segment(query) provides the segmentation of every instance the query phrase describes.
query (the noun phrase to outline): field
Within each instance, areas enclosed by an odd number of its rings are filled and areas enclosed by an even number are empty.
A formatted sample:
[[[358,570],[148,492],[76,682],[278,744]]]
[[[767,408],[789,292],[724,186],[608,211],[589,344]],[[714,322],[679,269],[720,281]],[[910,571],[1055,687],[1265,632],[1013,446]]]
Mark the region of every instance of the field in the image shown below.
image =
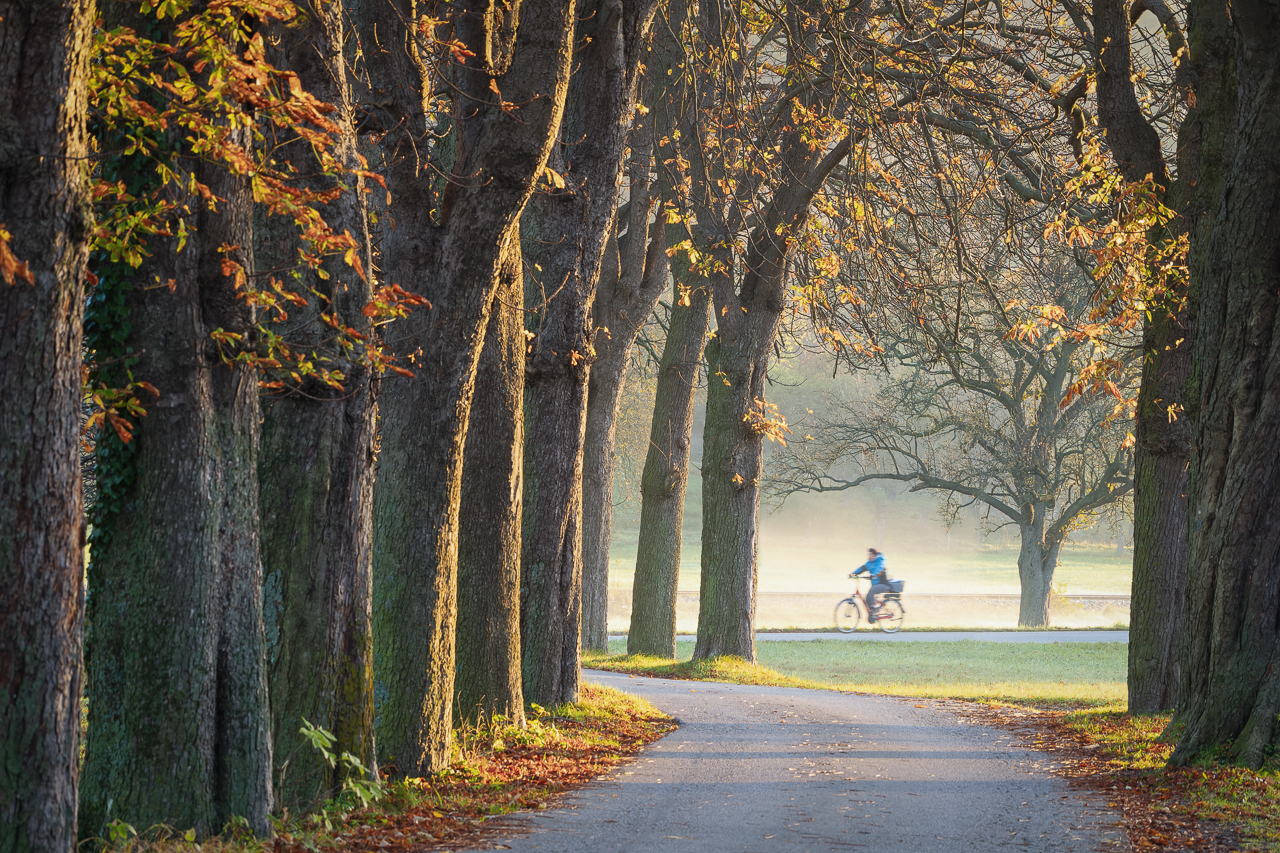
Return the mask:
[[[897,695],[999,701],[1123,707],[1126,699],[1126,643],[1082,643],[908,642],[894,643],[823,640],[807,642],[757,642],[759,665],[808,686]],[[628,658],[592,658],[585,665],[624,669]],[[677,642],[678,663],[692,658],[693,642]],[[625,655],[625,642],[610,642],[611,654]]]
[[[1018,594],[1017,548],[1008,530],[984,531],[977,520],[964,518],[948,532],[937,519],[934,500],[920,495],[901,495],[887,502],[870,492],[794,497],[773,514],[762,511],[757,626],[761,628],[819,628],[831,626],[834,604],[852,590],[847,574],[864,560],[867,545],[875,543],[888,554],[891,576],[907,580],[908,628],[961,627],[1011,628],[1017,625],[1017,601],[924,601],[919,597],[928,594]],[[1054,587],[1060,595],[1128,594],[1131,585],[1132,549],[1117,550],[1114,541],[1070,544],[1063,549]],[[633,512],[622,511],[616,519],[610,556],[610,630],[625,631],[630,621],[630,596],[639,531]],[[699,587],[701,506],[692,488],[686,512],[678,589],[692,593]],[[1057,627],[1111,627],[1128,625],[1127,606],[1086,609],[1057,598],[1050,618]],[[678,630],[696,630],[696,599],[678,602]],[[770,593],[814,593],[810,599],[790,598]]]

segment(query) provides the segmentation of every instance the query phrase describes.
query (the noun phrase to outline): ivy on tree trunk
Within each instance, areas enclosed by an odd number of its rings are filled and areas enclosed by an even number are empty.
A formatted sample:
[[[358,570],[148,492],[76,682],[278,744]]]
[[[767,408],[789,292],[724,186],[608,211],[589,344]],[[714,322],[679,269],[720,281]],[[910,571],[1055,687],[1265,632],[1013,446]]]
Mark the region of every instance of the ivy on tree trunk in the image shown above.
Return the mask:
[[[257,466],[260,415],[257,372],[249,365],[224,363],[212,331],[251,334],[251,313],[221,266],[227,256],[252,274],[252,200],[248,180],[207,164],[200,178],[223,200],[215,213],[190,199],[197,228],[182,250],[174,237],[156,238],[126,297],[130,325],[125,344],[138,357],[132,373],[160,390],[132,441],[137,450],[121,464],[132,466],[131,480],[109,522],[95,529],[90,567],[87,650],[89,724],[79,824],[81,837],[102,837],[107,823],[117,818],[137,826],[167,825],[194,829],[199,837],[217,832],[234,816],[243,817],[255,832],[266,833],[271,805],[271,759],[261,595],[262,565],[258,539]],[[96,270],[105,282],[131,273],[117,263]],[[173,281],[173,288],[145,285]]]

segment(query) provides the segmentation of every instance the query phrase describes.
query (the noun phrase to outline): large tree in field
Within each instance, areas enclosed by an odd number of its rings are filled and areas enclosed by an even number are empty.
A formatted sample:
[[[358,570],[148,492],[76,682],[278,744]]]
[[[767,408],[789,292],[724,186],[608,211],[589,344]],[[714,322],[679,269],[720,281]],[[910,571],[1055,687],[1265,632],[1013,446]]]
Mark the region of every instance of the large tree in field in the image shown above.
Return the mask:
[[[525,248],[531,272],[527,285],[530,329],[535,334],[528,360],[525,396],[527,453],[525,457],[521,616],[522,661],[526,699],[551,707],[577,698],[580,672],[582,585],[582,478],[589,375],[595,330],[592,308],[606,246],[615,225],[625,151],[657,0],[586,0],[578,13],[574,76],[570,84],[565,120],[548,164],[556,176],[554,186],[531,202]],[[647,246],[646,235],[636,234],[637,240]]]
[[[70,853],[74,848],[79,756],[84,525],[78,448],[83,285],[90,229],[83,161],[87,154],[85,92],[94,4],[88,0],[0,4],[0,113],[4,125],[0,180],[0,220],[6,233],[0,238],[0,389],[7,400],[0,415],[0,643],[0,823],[0,852]]]
[[[289,306],[290,315],[273,330],[306,352],[329,348],[344,379],[332,385],[313,377],[275,391],[264,400],[261,453],[258,464],[265,617],[277,803],[295,809],[326,797],[339,787],[347,765],[330,767],[299,732],[304,719],[335,734],[334,754],[349,753],[374,769],[371,603],[371,531],[376,405],[373,369],[360,355],[330,343],[335,319],[367,338],[374,333],[372,320],[362,312],[372,297],[364,187],[356,145],[354,106],[346,71],[344,10],[339,0],[309,0],[304,26],[274,26],[268,55],[275,67],[296,73],[304,91],[336,108],[330,115],[334,145],[322,152],[336,159],[346,174],[332,174],[310,143],[297,139],[279,143],[276,128],[269,123],[261,129],[274,158],[291,163],[313,192],[336,195],[321,210],[334,233],[351,235],[358,264],[337,257],[315,270],[300,260],[307,248],[292,221],[259,208],[254,237],[260,276],[280,279],[310,296],[304,306]],[[351,185],[348,191],[338,192],[345,177]]]
[[[532,0],[500,8],[484,2],[457,6],[448,22],[432,20],[415,0],[370,0],[359,8],[358,26],[368,79],[366,128],[379,134],[392,203],[381,235],[384,279],[430,301],[431,309],[417,312],[404,323],[392,344],[414,376],[385,383],[380,396],[382,447],[374,499],[374,649],[379,757],[405,775],[420,776],[441,768],[448,759],[454,690],[458,532],[464,446],[477,367],[492,306],[503,274],[520,248],[519,219],[549,156],[564,110],[577,8],[573,0]]]
[[[939,252],[920,251],[922,284],[901,314],[878,324],[876,363],[885,368],[875,396],[865,400],[830,398],[830,412],[815,419],[804,442],[795,441],[775,459],[770,488],[778,493],[836,491],[884,480],[896,480],[983,508],[999,525],[1014,524],[1020,536],[1018,567],[1022,593],[1019,626],[1044,626],[1049,622],[1049,597],[1060,550],[1072,528],[1131,491],[1132,457],[1125,438],[1125,422],[1109,424],[1114,399],[1072,393],[1072,386],[1089,362],[1090,347],[1083,341],[1020,339],[1002,305],[1016,292],[1031,300],[1074,306],[1076,323],[1088,312],[1091,281],[1062,256],[1028,268],[1007,255],[986,257],[988,273],[1000,269],[993,286],[964,280]]]
[[[1274,108],[1280,96],[1280,5],[1271,0],[1227,4],[1208,0],[1193,3],[1190,13],[1191,62],[1197,78],[1197,100],[1212,111],[1204,139],[1217,142],[1198,151],[1199,171],[1213,184],[1207,227],[1193,239],[1190,261],[1192,302],[1196,334],[1187,398],[1194,417],[1188,512],[1189,566],[1182,655],[1182,691],[1174,725],[1182,730],[1171,761],[1180,765],[1214,749],[1243,764],[1257,767],[1280,745],[1280,567],[1280,429],[1280,255],[1280,112]]]

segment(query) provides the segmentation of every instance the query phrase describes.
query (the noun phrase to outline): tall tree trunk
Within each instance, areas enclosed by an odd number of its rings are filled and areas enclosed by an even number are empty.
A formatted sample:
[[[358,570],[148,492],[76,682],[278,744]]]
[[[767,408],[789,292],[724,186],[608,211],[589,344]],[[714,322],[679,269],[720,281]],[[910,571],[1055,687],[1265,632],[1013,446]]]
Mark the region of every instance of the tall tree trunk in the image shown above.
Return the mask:
[[[330,767],[298,732],[304,719],[335,734],[334,754],[350,753],[371,770],[377,770],[374,751],[371,606],[371,537],[376,401],[369,368],[335,353],[345,377],[340,393],[320,381],[266,402],[259,469],[264,588],[277,805],[296,809],[331,795],[342,784],[346,766]],[[268,58],[276,67],[296,72],[304,90],[338,109],[330,117],[341,129],[333,156],[348,169],[359,169],[352,100],[345,67],[343,10],[338,0],[312,0],[304,27],[275,27]],[[279,331],[304,350],[322,349],[331,329],[317,318],[330,310],[358,332],[370,336],[373,327],[360,310],[370,301],[371,284],[340,260],[325,265],[326,279],[306,268],[295,270],[300,277],[287,283],[314,288],[329,297],[325,305],[315,297],[295,322]],[[284,278],[299,265],[300,241],[295,224],[260,215],[255,236],[258,264]],[[320,211],[331,229],[357,236],[363,270],[372,271],[362,179]],[[308,143],[299,141],[280,148],[278,158],[291,161],[315,191],[331,190],[337,181],[324,175]]]
[[[1024,510],[1024,518],[1019,522],[1020,544],[1018,563],[1020,594],[1019,627],[1043,627],[1048,625],[1050,617],[1049,607],[1053,578],[1057,566],[1062,542],[1046,536],[1046,505],[1034,504]]]
[[[695,394],[710,317],[710,294],[708,286],[689,287],[687,306],[680,298],[681,285],[677,282],[673,294],[667,337],[660,362],[648,450],[641,480],[642,503],[637,556],[632,595],[632,615],[627,644],[628,653],[674,658],[676,639],[676,596],[680,565],[684,509],[688,481]]]
[[[434,194],[435,172],[421,161],[432,151],[424,104],[434,97],[437,81],[431,72],[429,31],[417,28],[418,5],[412,0],[363,5],[360,34],[371,87],[369,123],[387,131],[382,144],[393,201],[382,250],[386,279],[430,300],[432,310],[415,312],[398,328],[396,351],[415,376],[386,385],[382,397],[382,450],[374,502],[374,653],[377,737],[381,754],[403,775],[422,776],[441,768],[448,760],[454,692],[458,526],[464,446],[475,375],[489,313],[509,251],[518,243],[518,221],[558,134],[568,83],[576,5],[572,0],[528,0],[497,15],[487,2],[460,9],[453,23],[453,35],[475,53],[476,60],[455,66],[449,90],[456,93],[452,123],[458,140],[454,170],[442,197]]]
[[[125,342],[138,355],[133,374],[156,385],[161,395],[138,426],[133,457],[101,452],[110,442],[99,443],[98,475],[132,479],[110,514],[97,509],[89,577],[87,656],[89,724],[80,817],[80,837],[100,837],[108,821],[118,818],[142,828],[157,824],[193,829],[201,836],[219,831],[234,816],[243,817],[256,832],[267,833],[271,798],[271,760],[261,596],[262,572],[258,541],[257,464],[260,413],[257,374],[250,366],[224,364],[210,333],[216,329],[251,335],[251,313],[220,266],[228,255],[252,275],[252,202],[248,180],[204,165],[202,178],[220,200],[218,212],[199,209],[196,233],[180,252],[174,237],[152,241],[152,258],[133,275],[134,286],[126,291],[130,328]],[[105,264],[98,273],[105,282],[130,274],[129,268]],[[151,286],[155,280],[174,283],[173,289]],[[240,144],[249,144],[248,132],[237,132]],[[221,246],[239,247],[223,255]]]
[[[583,501],[583,596],[580,645],[587,651],[608,652],[608,574],[613,502],[616,419],[624,384],[628,358],[612,352],[592,365],[589,379],[582,479]],[[598,356],[602,347],[597,343]]]
[[[563,176],[566,189],[540,196],[531,210],[538,231],[530,256],[544,290],[537,302],[536,336],[526,392],[527,431],[531,453],[527,454],[522,585],[522,635],[525,697],[548,707],[577,699],[580,664],[580,630],[582,583],[582,471],[586,421],[587,383],[593,344],[592,307],[606,243],[613,230],[622,173],[622,159],[635,106],[640,63],[645,54],[657,0],[591,0],[579,17],[577,62],[561,144],[549,165]]]
[[[1131,713],[1153,713],[1177,706],[1179,684],[1177,642],[1180,631],[1186,573],[1186,480],[1190,441],[1190,425],[1180,412],[1171,420],[1167,407],[1182,400],[1182,388],[1190,368],[1190,341],[1180,317],[1152,316],[1144,332],[1144,369],[1136,416],[1134,520],[1134,553],[1128,657],[1128,706]],[[1123,529],[1118,533],[1119,551],[1123,553]]]
[[[659,226],[649,236],[648,205],[640,205],[636,194],[631,200],[631,223],[623,245],[621,273],[602,283],[602,291],[596,303],[596,326],[609,331],[596,337],[597,359],[590,372],[583,473],[584,517],[583,562],[584,566],[582,643],[586,649],[607,651],[608,569],[613,497],[614,452],[618,412],[631,352],[638,333],[653,310],[668,277],[669,264],[665,251],[667,243]],[[633,174],[632,188],[640,184]]]
[[[79,458],[80,374],[84,277],[89,229],[83,162],[87,154],[85,126],[89,41],[94,14],[91,0],[30,1],[5,3],[0,25],[0,220],[11,236],[7,247],[30,271],[0,285],[0,387],[7,401],[0,411],[0,600],[0,846],[3,853],[70,853],[75,846],[80,722],[84,527]]]
[[[458,617],[456,633],[455,697],[461,717],[474,721],[489,720],[498,715],[523,728],[525,722],[520,659],[520,573],[523,449],[523,391],[526,342],[523,327],[522,257],[516,241],[510,247],[491,312],[478,370],[466,446],[461,495],[458,569]]]
[[[728,264],[710,280],[719,327],[707,348],[708,390],[702,461],[703,530],[699,622],[694,659],[733,655],[755,661],[754,620],[757,571],[759,490],[763,464],[763,443],[770,417],[763,398],[767,367],[787,301],[786,278],[796,239],[808,219],[812,200],[833,168],[848,155],[853,137],[846,137],[827,151],[812,151],[797,129],[785,133],[781,147],[782,180],[752,231],[743,265],[742,285],[734,289]]]
[[[702,488],[703,520],[699,616],[695,660],[730,654],[754,663],[756,658],[754,628],[757,581],[759,484],[763,468],[763,435],[751,426],[752,401],[763,399],[768,357],[780,318],[780,310],[771,317],[761,316],[761,325],[770,326],[753,335],[726,335],[723,328],[707,345],[708,396],[703,438]],[[765,339],[764,353],[760,353],[759,340]]]
[[[1216,172],[1204,177],[1219,189],[1209,209],[1212,224],[1191,256],[1191,295],[1197,331],[1187,398],[1196,404],[1189,486],[1189,571],[1180,705],[1174,724],[1184,727],[1170,762],[1182,765],[1209,750],[1222,749],[1231,760],[1257,768],[1280,741],[1280,528],[1276,508],[1280,503],[1280,433],[1274,427],[1280,415],[1280,297],[1277,287],[1280,246],[1280,116],[1273,106],[1280,97],[1280,57],[1274,48],[1280,33],[1280,6],[1273,0],[1241,3],[1199,2],[1192,7],[1192,61],[1201,88],[1196,97],[1217,97],[1230,106],[1215,118],[1235,131],[1229,145],[1201,147],[1200,162]]]
[[[1152,713],[1177,704],[1179,680],[1176,646],[1181,627],[1187,560],[1185,529],[1187,473],[1190,450],[1190,424],[1177,410],[1184,405],[1183,388],[1190,371],[1192,330],[1189,311],[1181,304],[1186,292],[1174,292],[1164,305],[1153,305],[1144,333],[1142,381],[1135,421],[1134,554],[1128,676],[1129,710],[1136,713]],[[1212,116],[1220,107],[1215,98],[1187,98],[1191,105],[1179,130],[1177,179],[1172,181],[1158,134],[1144,117],[1135,93],[1131,56],[1131,35],[1136,24],[1129,0],[1102,0],[1094,4],[1094,21],[1101,49],[1096,59],[1099,114],[1121,174],[1131,182],[1153,176],[1163,201],[1180,215],[1172,230],[1148,235],[1155,242],[1165,242],[1180,234],[1195,233],[1212,188],[1200,176],[1197,162],[1200,145],[1219,146]],[[1162,19],[1172,51],[1184,45],[1178,21]],[[1189,63],[1178,61],[1177,86],[1190,88]]]
[[[669,264],[665,251],[674,233],[661,224],[664,209],[659,207],[657,227],[650,229],[649,216],[656,205],[672,204],[678,177],[664,162],[655,163],[656,141],[670,147],[674,129],[688,125],[692,116],[682,112],[685,75],[678,73],[684,53],[678,38],[688,11],[688,2],[670,3],[646,65],[649,69],[644,86],[649,107],[648,118],[639,120],[631,135],[628,216],[616,226],[627,233],[611,243],[595,300],[595,326],[604,332],[593,339],[596,352],[589,383],[584,463],[583,610],[582,643],[588,649],[607,652],[608,569],[612,518],[616,423],[632,347],[666,286]]]

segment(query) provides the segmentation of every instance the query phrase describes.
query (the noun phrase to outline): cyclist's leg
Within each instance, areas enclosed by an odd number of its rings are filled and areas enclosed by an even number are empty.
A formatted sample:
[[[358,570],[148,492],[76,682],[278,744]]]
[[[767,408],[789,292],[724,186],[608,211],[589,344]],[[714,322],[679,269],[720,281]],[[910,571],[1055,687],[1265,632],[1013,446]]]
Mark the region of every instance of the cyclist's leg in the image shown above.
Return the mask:
[[[867,595],[868,607],[869,611],[873,616],[878,610],[878,594],[892,592],[891,587],[886,584],[874,583],[870,588]]]

